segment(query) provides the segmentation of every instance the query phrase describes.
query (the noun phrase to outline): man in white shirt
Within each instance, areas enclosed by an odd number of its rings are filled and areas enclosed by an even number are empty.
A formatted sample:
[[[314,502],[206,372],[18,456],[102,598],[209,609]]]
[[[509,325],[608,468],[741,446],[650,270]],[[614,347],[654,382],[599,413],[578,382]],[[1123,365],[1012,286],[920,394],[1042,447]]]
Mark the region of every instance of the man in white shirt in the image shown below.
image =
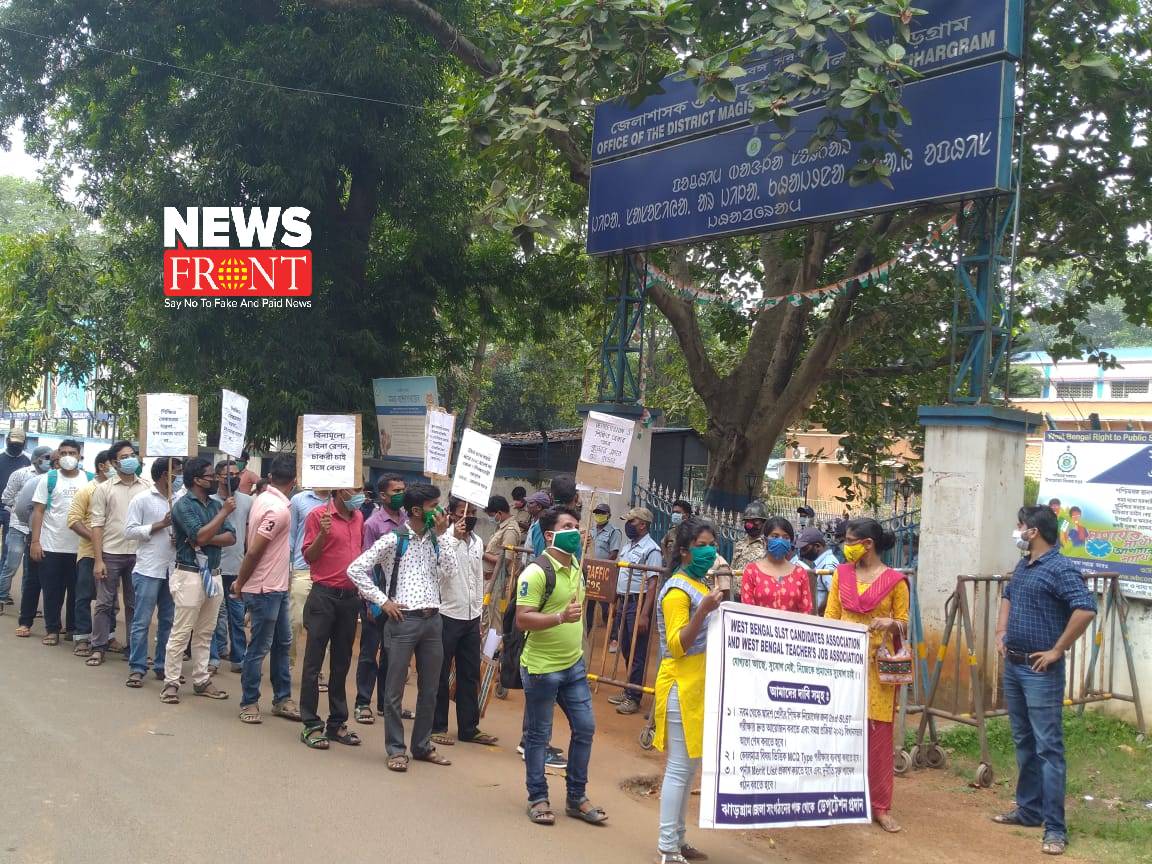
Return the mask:
[[[132,499],[126,512],[124,534],[138,543],[132,575],[132,583],[135,600],[129,635],[129,653],[130,673],[125,685],[132,689],[140,688],[148,670],[148,635],[153,613],[157,614],[156,644],[153,654],[153,671],[158,680],[164,680],[166,650],[173,624],[175,608],[169,585],[169,577],[175,561],[175,547],[171,526],[169,462],[174,473],[183,470],[183,460],[159,458],[152,463],[151,474],[154,488]]]
[[[75,633],[75,598],[79,537],[69,530],[67,520],[69,509],[77,491],[88,483],[88,477],[79,470],[82,444],[72,439],[65,439],[58,448],[58,467],[40,477],[32,497],[33,505],[30,528],[30,558],[39,563],[44,605],[45,636],[41,643],[52,646],[59,644],[62,627],[61,610],[66,607],[65,618],[67,633]]]
[[[464,500],[450,499],[449,514],[458,531],[461,525],[464,537],[456,544],[456,572],[441,582],[441,604],[443,659],[434,717],[432,740],[435,744],[450,745],[456,743],[448,734],[449,706],[449,680],[453,662],[455,666],[455,694],[458,738],[462,741],[494,746],[498,738],[478,729],[480,719],[479,694],[481,662],[480,619],[483,608],[484,585],[483,568],[484,545],[474,532],[478,516],[465,514],[471,509]]]
[[[16,500],[27,484],[34,483],[51,469],[52,449],[42,445],[33,450],[31,465],[15,470],[10,477],[0,500],[10,513],[10,532],[8,540],[8,550],[4,567],[9,579],[22,564],[21,598],[16,636],[23,638],[29,637],[40,601],[41,587],[38,562],[30,558],[28,544],[29,527],[17,513]]]
[[[448,515],[439,507],[440,491],[434,486],[419,484],[406,488],[403,504],[407,515],[407,533],[386,533],[347,567],[347,574],[365,600],[379,608],[389,618],[383,633],[389,660],[385,686],[384,713],[388,770],[406,772],[409,763],[401,714],[401,702],[412,657],[417,657],[418,699],[411,740],[412,758],[438,765],[452,764],[438,753],[430,741],[443,656],[440,584],[454,581],[457,567],[456,548],[464,533],[463,523],[456,528],[456,537],[449,533]],[[382,587],[373,582],[373,567],[380,565]]]

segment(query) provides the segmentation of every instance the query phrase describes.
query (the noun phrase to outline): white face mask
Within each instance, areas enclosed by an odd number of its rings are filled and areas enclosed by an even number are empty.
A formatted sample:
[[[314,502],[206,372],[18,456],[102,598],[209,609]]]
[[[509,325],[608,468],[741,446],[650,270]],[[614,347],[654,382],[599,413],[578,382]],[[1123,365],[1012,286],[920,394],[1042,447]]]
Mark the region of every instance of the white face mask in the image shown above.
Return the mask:
[[[60,457],[59,463],[62,470],[67,471],[73,471],[78,467],[79,461],[77,457],[68,455]]]
[[[1027,552],[1030,547],[1029,540],[1023,538],[1023,531],[1018,529],[1013,531],[1012,536],[1014,542],[1018,550],[1022,552]]]

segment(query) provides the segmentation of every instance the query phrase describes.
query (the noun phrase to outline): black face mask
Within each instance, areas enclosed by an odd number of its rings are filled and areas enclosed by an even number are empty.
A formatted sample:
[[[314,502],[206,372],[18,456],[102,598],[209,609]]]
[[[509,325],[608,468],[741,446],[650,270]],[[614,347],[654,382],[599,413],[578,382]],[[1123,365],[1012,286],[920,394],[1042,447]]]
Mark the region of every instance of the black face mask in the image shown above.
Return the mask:
[[[238,490],[241,481],[239,475],[233,475],[228,477],[227,483],[227,487],[230,495],[234,495]]]
[[[6,449],[8,454],[15,457],[21,455],[24,449],[24,444],[13,443],[15,444],[9,444]]]
[[[474,516],[468,516],[464,518],[465,528],[469,533],[473,531],[478,521],[478,517]]]

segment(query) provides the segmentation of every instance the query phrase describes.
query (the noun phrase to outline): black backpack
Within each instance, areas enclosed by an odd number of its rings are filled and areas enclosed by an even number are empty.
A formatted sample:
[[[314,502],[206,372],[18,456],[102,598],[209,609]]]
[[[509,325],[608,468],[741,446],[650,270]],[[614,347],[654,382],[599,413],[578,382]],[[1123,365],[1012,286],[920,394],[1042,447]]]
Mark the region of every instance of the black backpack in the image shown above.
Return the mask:
[[[503,636],[500,654],[500,683],[506,689],[523,689],[521,674],[521,658],[528,634],[518,629],[515,624],[517,605],[514,595],[504,614],[503,621]],[[556,574],[553,564],[547,556],[542,555],[532,562],[541,568],[545,576],[545,586],[541,602],[537,610],[542,610],[555,590],[556,584]]]

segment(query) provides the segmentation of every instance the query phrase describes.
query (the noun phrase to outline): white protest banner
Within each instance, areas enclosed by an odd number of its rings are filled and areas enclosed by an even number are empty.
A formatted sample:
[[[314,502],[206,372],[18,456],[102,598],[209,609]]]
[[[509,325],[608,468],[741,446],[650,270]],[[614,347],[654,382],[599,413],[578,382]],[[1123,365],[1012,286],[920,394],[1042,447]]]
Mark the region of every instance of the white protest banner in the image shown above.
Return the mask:
[[[222,389],[219,448],[223,453],[236,459],[240,458],[244,448],[249,400],[233,391]]]
[[[476,432],[466,427],[462,436],[456,468],[450,494],[482,509],[487,508],[501,446],[499,441]]]
[[[623,471],[626,467],[629,451],[633,438],[635,425],[634,421],[594,411],[589,411],[584,426],[580,460],[589,464],[604,466]]]
[[[301,487],[311,489],[337,489],[360,488],[360,415],[311,415],[305,414],[298,421],[298,481]]]
[[[863,625],[726,602],[709,620],[708,635],[700,824],[704,828],[759,829],[871,822],[867,774],[867,672],[869,636]]]
[[[424,474],[431,476],[445,476],[449,474],[450,457],[455,419],[455,415],[441,411],[428,411],[425,439]]]
[[[198,450],[196,406],[197,398],[184,394],[159,393],[141,395],[141,441],[144,457],[186,457],[195,455]]]

